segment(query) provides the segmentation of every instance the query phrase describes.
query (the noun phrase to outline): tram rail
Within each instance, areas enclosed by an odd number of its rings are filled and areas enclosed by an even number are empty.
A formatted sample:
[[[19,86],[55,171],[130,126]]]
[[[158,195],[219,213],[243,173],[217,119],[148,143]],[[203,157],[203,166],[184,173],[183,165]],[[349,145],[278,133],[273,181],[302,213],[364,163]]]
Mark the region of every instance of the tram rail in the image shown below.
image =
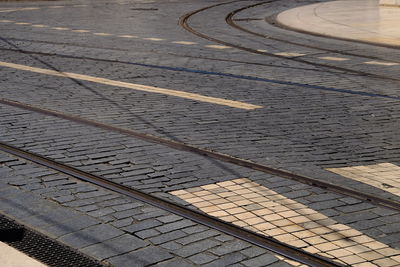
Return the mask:
[[[232,156],[214,151],[189,145],[182,142],[167,139],[129,129],[123,128],[84,118],[34,106],[6,99],[0,99],[0,104],[11,106],[26,110],[32,111],[38,113],[63,119],[85,125],[123,134],[131,137],[140,139],[148,142],[160,144],[177,150],[185,151],[212,158],[220,161],[229,163],[281,177],[287,179],[294,180],[301,183],[317,187],[343,195],[350,196],[380,206],[394,210],[400,211],[400,202],[384,198],[374,195],[358,191],[353,189],[330,183],[302,175],[296,174],[286,171]]]
[[[242,0],[237,0],[235,1],[225,2],[216,4],[192,11],[184,15],[179,19],[179,23],[184,29],[193,34],[207,40],[223,45],[245,51],[255,54],[284,59],[317,67],[321,67],[342,72],[348,74],[354,74],[374,78],[387,80],[400,81],[400,78],[391,77],[384,75],[376,74],[332,65],[321,63],[311,62],[300,57],[288,57],[283,55],[279,55],[265,51],[260,51],[256,49],[236,44],[213,37],[205,33],[203,33],[193,28],[189,23],[190,18],[197,14],[204,12],[213,8],[238,2]],[[233,27],[238,29],[238,27],[234,27],[235,23],[232,22],[232,17],[237,13],[245,9],[252,7],[275,2],[277,0],[270,0],[236,10],[230,13],[225,17],[226,23]],[[269,36],[258,34],[256,36],[277,41],[301,46],[311,48],[318,49],[321,51],[338,53],[338,51],[330,50],[307,46],[293,42],[277,38],[272,38]],[[241,26],[240,30],[256,35],[252,31],[244,30]],[[354,56],[368,58],[364,56],[354,54]],[[378,59],[377,57],[372,59]]]

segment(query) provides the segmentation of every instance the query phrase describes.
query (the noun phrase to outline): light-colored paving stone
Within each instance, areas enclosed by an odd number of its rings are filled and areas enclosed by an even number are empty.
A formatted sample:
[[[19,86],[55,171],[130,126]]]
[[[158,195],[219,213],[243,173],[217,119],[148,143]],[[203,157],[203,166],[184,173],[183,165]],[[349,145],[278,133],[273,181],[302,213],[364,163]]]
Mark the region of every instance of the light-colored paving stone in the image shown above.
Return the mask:
[[[400,250],[393,249],[384,244],[369,237],[357,230],[328,218],[328,217],[302,204],[275,192],[248,179],[243,178],[184,190],[169,192],[210,215],[261,234],[272,237],[280,241],[316,254],[330,258],[336,261],[347,265],[362,264],[378,264],[386,259],[385,266],[393,266],[400,265],[398,258]],[[214,204],[209,201],[220,200],[220,204]],[[381,168],[391,168],[391,165],[385,164]]]

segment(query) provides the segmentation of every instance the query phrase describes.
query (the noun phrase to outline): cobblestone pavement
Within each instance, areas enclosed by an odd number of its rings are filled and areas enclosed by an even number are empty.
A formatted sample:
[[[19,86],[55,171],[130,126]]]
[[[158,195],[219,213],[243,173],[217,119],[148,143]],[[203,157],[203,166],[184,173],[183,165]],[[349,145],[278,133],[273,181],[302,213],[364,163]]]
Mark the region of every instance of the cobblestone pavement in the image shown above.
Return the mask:
[[[400,56],[396,49],[323,38],[289,31],[268,23],[278,13],[289,8],[315,2],[286,0],[264,3],[253,1],[218,2],[214,1],[102,1],[0,2],[0,94],[1,98],[104,123],[215,151],[400,202],[400,104],[399,86]],[[142,191],[180,204],[303,249],[348,265],[361,266],[395,266],[400,264],[400,213],[391,210],[312,186],[250,169],[98,128],[0,103],[0,141],[41,155]],[[0,211],[90,256],[114,266],[150,265],[271,266],[299,265],[269,251],[146,204],[135,201],[5,153],[0,153]],[[190,17],[188,23],[196,31],[223,42],[219,43],[198,37],[182,28],[178,22],[186,13],[210,7]],[[224,19],[230,12],[259,3],[256,7],[244,9],[234,16],[233,21],[247,30],[274,37],[268,39],[246,33],[228,25]],[[231,47],[227,44],[258,50],[259,54]]]

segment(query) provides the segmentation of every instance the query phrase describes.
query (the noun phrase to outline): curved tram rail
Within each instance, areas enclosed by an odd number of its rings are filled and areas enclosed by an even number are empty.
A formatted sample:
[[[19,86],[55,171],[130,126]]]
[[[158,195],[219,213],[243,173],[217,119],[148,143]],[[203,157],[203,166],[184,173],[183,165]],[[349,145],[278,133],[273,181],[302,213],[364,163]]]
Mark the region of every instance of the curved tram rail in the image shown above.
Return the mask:
[[[8,145],[4,143],[0,143],[0,150],[58,171],[74,177],[80,180],[94,184],[101,187],[121,194],[143,202],[178,215],[230,235],[271,251],[285,257],[310,266],[322,267],[335,266],[343,266],[325,258],[309,253],[273,239],[247,230],[221,220],[160,198],[142,192],[105,179],[99,176],[94,175],[40,156]]]
[[[287,40],[279,38],[273,36],[252,31],[246,28],[239,25],[235,21],[234,16],[245,10],[270,3],[271,2],[262,2],[260,3],[254,4],[247,6],[241,8],[233,11],[226,16],[225,20],[227,24],[241,31],[260,37],[267,39],[286,43],[303,47],[315,49],[327,52],[330,52],[342,55],[358,57],[374,60],[385,60],[378,57],[367,55],[362,55],[338,50],[323,48],[315,46]],[[396,63],[400,63],[399,61],[391,61]],[[276,24],[278,22],[272,21]]]
[[[319,67],[336,70],[341,72],[359,75],[375,78],[397,81],[400,81],[400,78],[397,78],[381,75],[360,71],[355,70],[348,68],[341,67],[320,63],[311,62],[297,57],[288,57],[268,52],[260,51],[259,50],[228,42],[223,40],[212,37],[196,30],[189,25],[189,21],[191,17],[197,14],[213,8],[242,1],[243,0],[237,0],[228,2],[211,5],[191,12],[184,15],[180,18],[179,23],[182,27],[191,33],[207,40],[255,54],[278,58],[283,58],[288,60]],[[277,0],[271,0],[244,7],[234,11],[227,15],[226,21],[229,25],[246,32],[264,38],[273,40],[321,50],[327,52],[332,52],[339,53],[338,51],[318,48],[288,41],[283,39],[275,38],[266,35],[258,34],[238,26],[233,22],[232,17],[239,12],[245,9],[261,5],[275,2]],[[353,54],[347,54],[349,55],[373,59],[377,59],[379,58],[369,57]]]

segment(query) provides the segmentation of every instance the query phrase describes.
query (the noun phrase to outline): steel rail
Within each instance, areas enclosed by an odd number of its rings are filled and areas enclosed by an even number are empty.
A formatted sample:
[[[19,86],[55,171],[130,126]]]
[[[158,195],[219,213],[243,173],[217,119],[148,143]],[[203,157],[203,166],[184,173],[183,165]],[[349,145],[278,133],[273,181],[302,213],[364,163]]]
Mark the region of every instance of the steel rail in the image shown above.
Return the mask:
[[[189,32],[202,38],[210,41],[241,50],[256,54],[272,57],[284,59],[317,67],[321,67],[325,68],[332,69],[343,72],[343,74],[349,73],[368,77],[387,80],[400,81],[400,78],[396,78],[387,76],[364,72],[342,67],[334,66],[327,64],[311,62],[297,57],[288,57],[268,52],[260,51],[259,50],[232,43],[215,38],[208,35],[200,32],[194,29],[190,26],[188,22],[191,17],[197,14],[212,8],[237,2],[241,1],[243,0],[236,0],[238,1],[233,1],[216,4],[199,9],[188,13],[180,17],[179,22],[180,25]],[[264,2],[262,4],[271,3],[278,0],[272,0]]]
[[[266,2],[258,3],[243,7],[239,9],[235,10],[228,14],[225,18],[226,23],[231,26],[241,31],[257,36],[267,39],[286,43],[299,46],[330,52],[343,55],[350,56],[359,57],[368,59],[377,60],[388,61],[385,59],[374,56],[364,55],[331,49],[323,48],[311,45],[309,45],[293,41],[286,40],[269,35],[256,32],[250,30],[239,25],[235,21],[234,16],[243,11],[252,8],[270,3],[269,1]],[[400,61],[392,61],[390,62],[400,63]],[[340,39],[343,40],[350,41],[352,40],[346,39]],[[321,37],[327,37],[326,35]],[[320,37],[322,35],[317,35]]]
[[[191,145],[148,134],[138,132],[134,130],[123,128],[84,118],[42,108],[10,100],[0,99],[0,104],[16,107],[22,109],[31,111],[75,122],[81,124],[119,133],[125,135],[140,139],[148,142],[160,144],[177,150],[191,152],[199,155],[206,156],[221,161],[230,163],[251,169],[274,175],[324,189],[328,191],[332,191],[339,194],[349,196],[369,202],[373,204],[398,211],[400,211],[400,203],[389,199],[381,198],[375,195],[357,191],[357,190],[322,181],[317,179],[289,172],[284,170],[278,169],[257,163],[218,152],[196,147]]]
[[[285,257],[310,266],[320,267],[337,266],[344,266],[326,258],[304,251],[266,236],[261,235],[203,213],[193,210],[181,205],[163,199],[108,180],[99,176],[91,174],[55,161],[21,149],[0,142],[0,150],[13,155],[72,176],[78,179],[138,200],[156,207],[183,217],[190,220],[217,230],[271,251]]]

